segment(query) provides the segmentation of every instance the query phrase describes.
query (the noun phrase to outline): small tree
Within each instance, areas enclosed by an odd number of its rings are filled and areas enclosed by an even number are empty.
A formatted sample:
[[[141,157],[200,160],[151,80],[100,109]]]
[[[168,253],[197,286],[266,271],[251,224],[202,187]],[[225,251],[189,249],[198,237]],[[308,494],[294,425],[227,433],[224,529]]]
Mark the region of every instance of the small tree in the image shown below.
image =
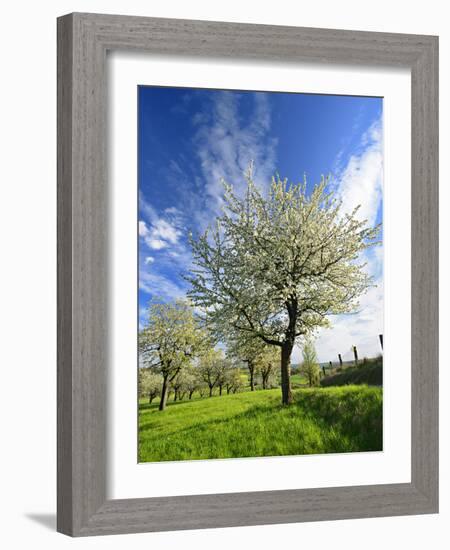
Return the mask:
[[[206,383],[209,389],[209,397],[212,397],[214,388],[215,388],[222,374],[223,354],[221,350],[210,349],[199,358],[199,373],[204,383]]]
[[[301,372],[307,377],[308,381],[310,387],[318,385],[320,378],[320,367],[317,360],[317,355],[315,349],[314,344],[311,338],[307,338],[304,343],[302,352],[303,356],[303,361],[301,367]]]
[[[188,302],[179,300],[173,303],[152,303],[149,308],[148,324],[141,332],[139,336],[139,343],[142,362],[150,368],[154,369],[162,375],[163,380],[159,410],[165,410],[169,388],[183,367],[187,366],[195,356],[201,353],[208,342],[208,337],[200,327]]]
[[[148,397],[150,405],[156,396],[161,394],[162,384],[163,380],[161,375],[155,372],[148,368],[139,368],[139,395],[142,397]]]
[[[229,336],[227,353],[229,357],[242,362],[245,363],[248,369],[250,390],[254,392],[260,361],[263,353],[264,343],[258,339],[250,336],[245,333],[234,332],[234,333],[227,335]]]
[[[208,394],[209,389],[207,385],[203,380],[204,379],[200,379],[199,381],[197,390],[199,395],[201,398],[206,397],[204,396]]]
[[[185,390],[188,395],[189,400],[191,400],[193,395],[195,391],[199,390],[199,387],[201,382],[197,371],[199,370],[194,367],[189,367],[191,368],[186,369],[184,375],[183,385],[183,389]]]
[[[280,358],[279,354],[275,348],[270,346],[265,346],[265,348],[259,359],[259,371],[261,376],[262,388],[267,389],[271,387],[275,382],[277,378],[277,374],[279,370],[280,362]]]
[[[227,381],[227,375],[230,368],[230,364],[226,361],[225,357],[221,360],[216,363],[216,372],[217,376],[216,381],[216,385],[219,390],[219,395],[222,396],[223,388]]]
[[[174,397],[173,401],[182,400],[183,398],[184,390],[186,381],[185,378],[185,371],[189,368],[186,366],[180,370],[173,380],[171,382],[170,386],[174,393]]]
[[[227,371],[226,376],[225,386],[227,394],[239,392],[244,386],[242,379],[242,375],[241,371],[238,367],[230,366]]]
[[[327,184],[325,179],[310,192],[305,184],[289,184],[278,177],[274,178],[268,194],[264,194],[253,182],[252,167],[247,174],[247,189],[244,199],[235,194],[232,186],[224,184],[223,214],[217,219],[214,227],[197,238],[191,237],[194,268],[187,280],[191,283],[190,297],[196,305],[204,309],[207,319],[220,338],[226,339],[230,329],[252,336],[280,349],[282,404],[291,403],[290,363],[292,351],[296,341],[309,333],[316,327],[329,325],[328,315],[352,312],[358,307],[358,297],[371,285],[371,279],[358,261],[361,253],[374,243],[380,227],[368,227],[366,221],[357,219],[358,206],[349,214],[341,210],[341,205],[326,188]]]

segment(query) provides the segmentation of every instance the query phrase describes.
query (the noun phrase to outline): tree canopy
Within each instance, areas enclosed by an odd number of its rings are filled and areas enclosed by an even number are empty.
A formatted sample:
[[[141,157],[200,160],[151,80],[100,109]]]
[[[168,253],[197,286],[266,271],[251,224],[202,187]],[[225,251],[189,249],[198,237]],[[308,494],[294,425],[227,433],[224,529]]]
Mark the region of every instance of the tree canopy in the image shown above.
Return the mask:
[[[244,198],[237,196],[232,186],[224,183],[223,214],[217,218],[215,226],[198,237],[190,236],[194,267],[187,279],[191,285],[189,295],[194,304],[204,309],[208,326],[212,327],[219,338],[225,338],[230,329],[258,338],[267,344],[281,347],[282,401],[287,405],[291,400],[290,377],[290,358],[295,341],[318,327],[329,326],[328,315],[352,312],[358,307],[358,298],[372,283],[360,259],[361,253],[375,242],[380,227],[369,227],[357,217],[358,206],[351,213],[345,213],[324,179],[308,194],[306,183],[290,184],[278,176],[273,178],[267,196],[257,187],[250,169],[247,175],[247,188]]]

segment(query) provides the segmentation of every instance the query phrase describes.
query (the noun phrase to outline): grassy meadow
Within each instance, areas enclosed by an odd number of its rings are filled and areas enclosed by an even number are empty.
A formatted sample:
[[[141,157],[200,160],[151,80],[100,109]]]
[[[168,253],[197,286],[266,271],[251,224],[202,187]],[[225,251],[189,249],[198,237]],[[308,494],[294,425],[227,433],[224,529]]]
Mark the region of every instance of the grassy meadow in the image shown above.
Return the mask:
[[[197,398],[171,403],[163,413],[159,412],[157,400],[150,404],[143,398],[139,404],[139,462],[148,462],[224,458],[316,454],[382,450],[382,388],[363,385],[349,385],[340,387],[318,388],[298,388],[293,390],[294,402],[290,407],[283,407],[280,402],[280,388],[202,398]]]

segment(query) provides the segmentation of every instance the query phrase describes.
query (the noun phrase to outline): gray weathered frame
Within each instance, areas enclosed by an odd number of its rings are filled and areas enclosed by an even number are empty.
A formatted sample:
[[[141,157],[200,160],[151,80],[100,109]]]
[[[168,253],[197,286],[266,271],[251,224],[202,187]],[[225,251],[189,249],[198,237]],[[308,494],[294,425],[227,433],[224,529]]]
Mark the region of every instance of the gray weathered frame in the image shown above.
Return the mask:
[[[58,18],[58,483],[57,530],[75,536],[283,523],[367,517],[434,513],[438,511],[438,37],[366,32],[75,13]],[[161,54],[317,62],[410,67],[412,75],[412,482],[398,484],[119,500],[106,500],[106,386],[108,330],[107,326],[108,188],[106,168],[106,51],[124,49]]]

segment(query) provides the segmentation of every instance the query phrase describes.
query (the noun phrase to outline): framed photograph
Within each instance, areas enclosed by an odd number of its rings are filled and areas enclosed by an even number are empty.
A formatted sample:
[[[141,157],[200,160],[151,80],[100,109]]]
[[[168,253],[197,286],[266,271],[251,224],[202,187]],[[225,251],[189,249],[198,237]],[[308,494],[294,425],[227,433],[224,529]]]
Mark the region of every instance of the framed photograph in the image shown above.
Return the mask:
[[[438,509],[438,37],[74,13],[58,21],[58,531],[74,536],[204,528],[432,513]]]

